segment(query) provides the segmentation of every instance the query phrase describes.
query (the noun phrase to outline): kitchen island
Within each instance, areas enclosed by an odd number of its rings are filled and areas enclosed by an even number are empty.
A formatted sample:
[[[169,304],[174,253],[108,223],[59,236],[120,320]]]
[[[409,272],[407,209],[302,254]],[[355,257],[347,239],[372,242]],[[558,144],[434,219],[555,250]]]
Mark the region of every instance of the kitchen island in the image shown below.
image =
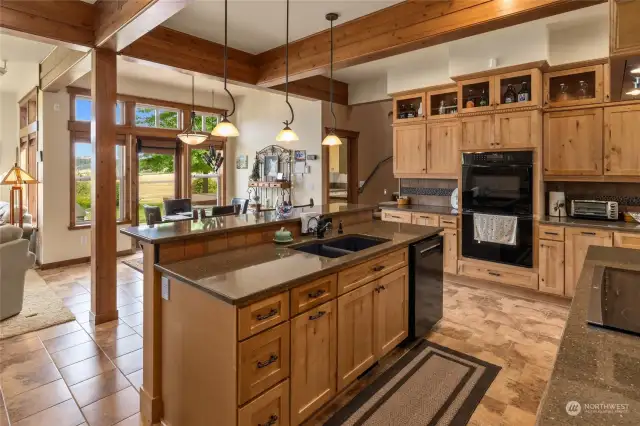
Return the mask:
[[[315,207],[317,212],[343,222],[345,235],[361,234],[380,240],[377,245],[336,258],[323,257],[272,244],[273,231],[283,225],[293,233],[296,245],[312,238],[300,236],[300,220],[295,218],[279,220],[274,216],[249,218],[241,216],[206,219],[198,222],[181,222],[122,230],[142,242],[144,254],[144,313],[143,384],[140,391],[142,421],[149,425],[162,420],[166,425],[210,425],[215,418],[215,425],[298,424],[330,400],[406,337],[408,325],[408,246],[440,232],[440,228],[372,221],[372,207],[342,204]]]

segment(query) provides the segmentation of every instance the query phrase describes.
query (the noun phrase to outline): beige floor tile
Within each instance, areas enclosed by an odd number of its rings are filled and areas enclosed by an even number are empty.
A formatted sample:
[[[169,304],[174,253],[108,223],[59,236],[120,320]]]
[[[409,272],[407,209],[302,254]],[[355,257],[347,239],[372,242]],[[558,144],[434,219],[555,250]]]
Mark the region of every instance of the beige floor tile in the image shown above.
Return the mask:
[[[95,331],[93,336],[95,341],[101,346],[111,346],[116,340],[136,334],[134,330],[131,327],[124,323],[121,323],[115,327],[106,329],[100,329]]]
[[[71,393],[62,379],[56,381],[8,399],[6,402],[6,408],[12,423],[14,423],[39,412],[65,401],[71,398]]]
[[[113,370],[115,367],[106,355],[100,353],[98,356],[90,358],[60,369],[61,374],[68,386],[71,386],[96,376],[107,371]]]
[[[85,422],[80,410],[73,399],[69,399],[69,400],[40,412],[34,415],[12,424],[12,426],[78,426]]]
[[[143,381],[143,370],[141,369],[137,371],[128,375],[127,376],[128,381],[129,380],[136,391],[139,391],[142,385]]]
[[[4,406],[0,406],[0,426],[10,426],[8,415]]]
[[[120,290],[117,294],[117,307],[118,307],[130,304],[136,302],[136,299],[125,292],[127,291]]]
[[[130,386],[129,382],[121,372],[116,368],[89,379],[72,386],[69,388],[80,407],[83,407],[113,394]]]
[[[141,337],[135,334],[116,340],[108,344],[101,346],[103,350],[109,357],[114,358],[118,357],[142,348],[143,341]]]
[[[50,354],[53,354],[59,351],[87,342],[91,340],[90,336],[83,330],[80,330],[75,332],[67,334],[51,339],[43,341],[43,344]]]
[[[115,358],[114,362],[118,368],[122,371],[123,374],[128,375],[143,368],[143,350],[139,348],[139,350],[126,354],[120,357]]]
[[[135,298],[136,297],[141,297],[143,294],[143,281],[134,281],[136,282],[125,283],[127,284],[122,284],[120,287],[126,291],[129,295]]]
[[[0,361],[4,363],[16,356],[26,353],[35,351],[43,348],[42,343],[38,337],[34,335],[32,337],[20,339],[21,338],[13,338],[0,342]]]
[[[133,327],[134,331],[138,334],[143,337],[143,325],[141,325]]]
[[[502,416],[508,404],[506,404],[487,396],[485,396],[475,410],[469,421],[469,424],[487,426],[494,425],[499,426],[501,421]]]
[[[140,325],[143,323],[143,314],[144,313],[140,312],[135,314],[121,317],[122,320],[130,326],[132,327]]]
[[[75,321],[68,322],[41,330],[37,332],[38,336],[42,341],[52,339],[58,337],[78,331],[82,329],[80,325]]]
[[[89,300],[88,302],[84,302],[73,304],[66,307],[72,312],[72,313],[77,314],[83,313],[91,310],[91,303]]]
[[[536,422],[536,415],[522,410],[516,407],[509,405],[505,410],[502,421],[501,426],[510,426],[514,425],[519,426],[534,426]]]
[[[137,412],[136,414],[116,424],[115,426],[139,426],[141,421],[139,412],[138,414]]]
[[[4,357],[4,355],[0,355],[0,373],[4,374],[3,373],[13,365],[29,362],[32,366],[36,365],[40,365],[51,361],[50,357],[47,351],[43,348],[34,351],[21,353],[8,357]]]
[[[143,311],[143,307],[142,303],[135,301],[137,302],[135,302],[131,304],[118,307],[118,314],[120,317],[124,317],[142,312]]]
[[[96,326],[95,322],[91,321],[81,324],[81,327],[91,335],[95,334],[96,331],[108,330],[109,329],[114,328],[121,324],[126,324],[122,321],[118,320],[114,320],[109,322],[100,324]]]
[[[130,417],[139,412],[139,395],[131,386],[112,395],[97,401],[87,406],[82,408],[82,412],[91,426],[111,426],[121,421]]]
[[[5,398],[9,398],[50,383],[61,378],[61,376],[57,368],[50,359],[43,363],[40,359],[33,362],[27,361],[23,363],[13,365],[4,370],[0,378],[0,382]]]
[[[86,311],[88,312],[84,312],[77,314],[75,314],[76,318],[76,321],[82,325],[84,323],[91,321],[92,319],[90,311]]]
[[[58,296],[62,298],[70,297],[89,293],[84,287],[80,285],[75,282],[70,282],[72,283],[58,284],[50,285],[51,287]]]
[[[90,302],[91,300],[91,296],[89,292],[73,296],[63,298],[63,303],[67,306],[76,305],[74,304]]]
[[[89,358],[96,356],[100,351],[98,346],[94,341],[90,341],[68,348],[52,354],[51,356],[55,364],[60,368],[62,368]]]

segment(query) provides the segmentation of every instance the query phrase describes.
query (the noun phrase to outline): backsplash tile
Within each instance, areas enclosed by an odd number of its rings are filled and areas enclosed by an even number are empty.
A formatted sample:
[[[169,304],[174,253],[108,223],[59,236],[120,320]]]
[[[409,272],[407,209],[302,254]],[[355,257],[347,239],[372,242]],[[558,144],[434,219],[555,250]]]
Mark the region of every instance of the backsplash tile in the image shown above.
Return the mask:
[[[581,199],[607,201],[616,201],[621,206],[640,206],[640,184],[634,183],[608,183],[570,182],[547,182],[547,191],[564,191],[566,199],[567,206],[570,205],[571,200],[577,200]],[[546,198],[548,206],[548,192]]]
[[[412,204],[439,206],[450,206],[450,198],[453,192],[457,187],[457,180],[417,179],[400,179],[400,196],[409,196]]]

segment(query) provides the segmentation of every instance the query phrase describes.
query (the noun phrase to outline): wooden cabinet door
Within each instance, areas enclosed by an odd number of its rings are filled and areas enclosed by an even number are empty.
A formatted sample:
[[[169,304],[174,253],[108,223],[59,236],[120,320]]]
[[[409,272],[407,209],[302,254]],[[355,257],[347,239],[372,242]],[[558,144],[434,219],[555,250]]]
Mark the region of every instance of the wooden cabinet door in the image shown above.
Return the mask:
[[[640,50],[640,31],[638,31],[638,16],[640,16],[640,0],[614,0],[610,2],[610,33],[611,38],[610,43],[610,52],[613,54],[636,53]]]
[[[544,117],[544,168],[545,175],[572,176],[589,176],[602,175],[603,121],[603,111],[600,107],[592,109],[547,113]]]
[[[604,109],[604,175],[631,176],[640,176],[640,105],[629,105],[631,106],[611,107]]]
[[[336,299],[322,305],[292,319],[291,328],[291,424],[295,426],[301,423],[315,411],[330,400],[336,394],[337,318]]]
[[[461,149],[467,150],[491,149],[495,148],[494,138],[493,121],[494,120],[492,115],[482,116],[466,117],[461,119],[461,131],[462,135],[461,144]]]
[[[565,263],[565,259],[564,242],[545,240],[539,240],[539,291],[549,293],[560,295],[564,295],[565,289],[565,273],[564,269]]]
[[[427,170],[426,137],[426,124],[414,124],[410,125],[401,125],[393,127],[393,139],[394,169],[394,174],[425,174]]]
[[[395,210],[382,210],[381,219],[385,221],[400,223],[412,223],[412,213]]]
[[[460,135],[460,123],[457,121],[447,121],[449,122],[429,123],[427,126],[427,174],[457,177],[457,173],[461,160],[459,151]]]
[[[443,272],[451,274],[457,274],[458,248],[458,234],[457,230],[453,229],[445,229],[443,232],[444,256],[443,259]]]
[[[567,227],[565,231],[565,295],[572,297],[575,293],[575,289],[582,270],[588,247],[592,245],[609,247],[613,247],[613,233],[609,231],[604,231],[587,228],[569,228]]]
[[[495,119],[495,131],[494,148],[534,148],[540,146],[542,135],[541,111],[526,111],[524,112],[518,112],[502,114],[496,114]]]
[[[375,288],[374,309],[376,314],[375,327],[374,325],[376,342],[375,347],[375,354],[378,359],[388,353],[407,337],[408,333],[408,272],[407,268],[402,268],[387,275],[378,280]]]
[[[274,425],[281,426],[289,426],[289,397],[290,393],[289,388],[289,380],[285,380],[250,402],[238,410],[238,426]]]
[[[412,219],[411,223],[414,224],[424,226],[432,226],[436,227],[439,226],[439,216],[435,214],[413,213],[412,215]]]
[[[627,248],[634,249],[640,249],[640,233],[636,233],[614,232],[614,246],[617,247]]]
[[[337,298],[338,320],[338,352],[337,361],[338,365],[337,384],[338,392],[355,380],[358,376],[374,364],[376,360],[374,334],[375,313],[374,308],[374,290],[379,284],[375,281],[369,283]]]

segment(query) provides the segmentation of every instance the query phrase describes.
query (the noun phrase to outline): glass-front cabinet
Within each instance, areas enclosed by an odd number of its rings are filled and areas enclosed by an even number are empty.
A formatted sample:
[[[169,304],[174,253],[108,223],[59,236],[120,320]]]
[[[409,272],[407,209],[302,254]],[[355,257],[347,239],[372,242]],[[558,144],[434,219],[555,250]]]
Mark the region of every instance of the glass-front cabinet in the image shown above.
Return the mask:
[[[479,112],[492,110],[495,108],[494,101],[494,76],[486,77],[462,81],[458,82],[458,92],[459,112]]]
[[[604,96],[604,84],[603,77],[604,69],[603,65],[596,65],[592,66],[556,71],[545,73],[544,80],[544,85],[545,107],[559,107],[599,103],[603,102]]]
[[[458,95],[457,86],[449,86],[451,87],[428,91],[427,96],[427,115],[428,119],[437,119],[452,118],[456,116],[458,112]]]
[[[539,69],[531,69],[527,70],[503,74],[495,76],[494,86],[495,90],[494,96],[496,108],[501,109],[536,106],[541,104],[541,94],[542,74]]]
[[[426,105],[425,99],[427,95],[423,92],[418,92],[412,94],[396,96],[393,101],[393,110],[394,122],[395,124],[402,123],[407,123],[424,120],[426,115],[424,110]]]

